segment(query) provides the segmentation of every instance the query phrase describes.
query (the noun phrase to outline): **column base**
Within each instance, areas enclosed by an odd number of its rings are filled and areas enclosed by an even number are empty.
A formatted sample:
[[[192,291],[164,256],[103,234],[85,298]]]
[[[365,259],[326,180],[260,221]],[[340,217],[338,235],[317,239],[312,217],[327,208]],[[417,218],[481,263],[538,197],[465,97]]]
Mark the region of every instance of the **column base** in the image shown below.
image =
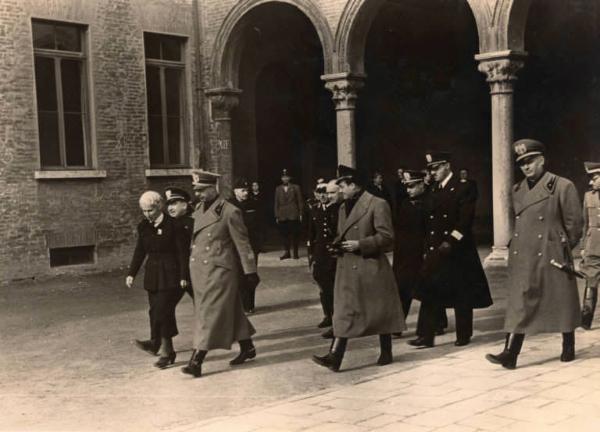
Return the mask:
[[[484,260],[483,264],[485,268],[494,267],[507,267],[508,263],[508,247],[499,247],[493,246],[492,251]]]

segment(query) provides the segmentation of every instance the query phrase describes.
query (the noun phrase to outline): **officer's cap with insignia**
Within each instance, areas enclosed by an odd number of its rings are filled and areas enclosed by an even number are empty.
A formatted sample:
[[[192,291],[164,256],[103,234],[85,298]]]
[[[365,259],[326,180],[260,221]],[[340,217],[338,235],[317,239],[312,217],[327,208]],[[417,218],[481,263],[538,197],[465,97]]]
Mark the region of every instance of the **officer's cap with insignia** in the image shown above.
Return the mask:
[[[166,188],[164,194],[165,192],[166,203],[168,204],[172,202],[178,201],[189,202],[190,200],[190,195],[184,190],[180,188],[174,187]]]
[[[539,141],[531,139],[523,139],[516,141],[513,145],[517,163],[518,162],[526,158],[533,156],[543,155],[545,152],[545,147],[543,143]]]
[[[282,172],[281,176],[282,178],[284,177],[291,178],[291,176],[288,170],[287,169],[283,169]]]
[[[586,161],[585,163],[584,161],[584,166],[585,170],[588,175],[593,176],[600,174],[600,162],[594,162]]]
[[[345,165],[339,165],[337,169],[337,174],[336,183],[346,182],[349,183],[354,183],[359,185],[363,185],[363,180],[359,173],[356,169],[349,167]]]
[[[415,184],[419,182],[423,182],[426,176],[426,173],[422,171],[418,170],[404,170],[403,173],[403,177],[402,182],[406,185]]]
[[[250,183],[249,182],[246,178],[240,177],[242,178],[238,178],[234,183],[233,188],[236,189],[250,189],[251,187]]]
[[[449,163],[451,160],[451,153],[446,151],[430,151],[425,154],[426,163],[428,168],[433,168],[440,164]]]
[[[202,189],[213,186],[216,186],[218,178],[222,176],[220,174],[207,171],[200,169],[196,169],[191,171],[193,189],[196,190]]]
[[[325,193],[326,191],[326,183],[324,178],[319,178],[318,180],[317,178],[317,183],[315,189],[316,192]]]

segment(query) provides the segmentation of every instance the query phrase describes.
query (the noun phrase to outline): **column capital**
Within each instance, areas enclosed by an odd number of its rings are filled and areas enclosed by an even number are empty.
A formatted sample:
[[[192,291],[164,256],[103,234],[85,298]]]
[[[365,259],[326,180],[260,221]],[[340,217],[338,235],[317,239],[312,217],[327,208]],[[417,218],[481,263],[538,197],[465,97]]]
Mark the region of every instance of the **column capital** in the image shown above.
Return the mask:
[[[325,83],[325,87],[333,93],[332,98],[335,104],[335,110],[354,110],[356,106],[356,101],[358,97],[358,92],[364,85],[366,75],[362,74],[342,73],[322,75],[321,78]]]
[[[243,91],[239,89],[222,87],[223,88],[216,88],[208,89],[204,92],[209,99],[211,106],[211,114],[212,120],[218,121],[229,120],[231,119],[231,111],[238,106],[240,96]]]
[[[479,62],[478,70],[486,75],[486,81],[490,84],[491,94],[509,93],[513,92],[514,83],[517,79],[517,73],[524,65],[524,60],[527,54],[523,52],[507,51],[486,53],[475,55],[475,59]]]

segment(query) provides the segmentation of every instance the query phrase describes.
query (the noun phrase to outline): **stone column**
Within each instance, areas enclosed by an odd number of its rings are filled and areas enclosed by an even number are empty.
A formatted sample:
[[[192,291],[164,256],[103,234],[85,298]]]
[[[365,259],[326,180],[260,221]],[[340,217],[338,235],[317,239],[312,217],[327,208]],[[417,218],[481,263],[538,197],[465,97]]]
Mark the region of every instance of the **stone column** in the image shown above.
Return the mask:
[[[355,111],[357,96],[357,92],[364,86],[365,75],[345,73],[322,75],[321,79],[325,81],[325,87],[332,92],[336,110],[337,146],[338,164],[343,164],[352,167],[356,167],[356,148]]]
[[[209,170],[217,172],[222,175],[220,185],[223,189],[227,189],[231,188],[233,171],[233,160],[231,138],[231,124],[232,112],[239,103],[239,98],[242,91],[238,89],[228,88],[214,88],[204,91],[210,101],[209,120],[209,144],[207,150],[209,153]]]
[[[508,246],[513,230],[512,188],[514,181],[514,171],[512,145],[513,141],[513,94],[517,71],[523,67],[526,54],[508,51],[478,54],[474,57],[479,63],[478,70],[487,75],[487,81],[490,85],[492,126],[492,168],[493,190],[493,225],[494,241],[491,254],[485,259],[485,266],[506,266],[508,261]]]

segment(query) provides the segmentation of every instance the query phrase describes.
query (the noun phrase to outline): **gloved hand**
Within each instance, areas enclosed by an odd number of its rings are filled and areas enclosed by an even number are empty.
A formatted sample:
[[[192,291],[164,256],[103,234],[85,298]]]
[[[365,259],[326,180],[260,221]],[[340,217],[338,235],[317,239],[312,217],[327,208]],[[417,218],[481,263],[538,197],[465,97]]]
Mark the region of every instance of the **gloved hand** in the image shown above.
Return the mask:
[[[257,273],[251,273],[245,275],[246,281],[247,284],[251,286],[255,287],[259,284],[260,280],[260,279]]]
[[[452,247],[450,243],[446,241],[443,241],[438,248],[438,251],[443,255],[447,255],[451,253]]]

